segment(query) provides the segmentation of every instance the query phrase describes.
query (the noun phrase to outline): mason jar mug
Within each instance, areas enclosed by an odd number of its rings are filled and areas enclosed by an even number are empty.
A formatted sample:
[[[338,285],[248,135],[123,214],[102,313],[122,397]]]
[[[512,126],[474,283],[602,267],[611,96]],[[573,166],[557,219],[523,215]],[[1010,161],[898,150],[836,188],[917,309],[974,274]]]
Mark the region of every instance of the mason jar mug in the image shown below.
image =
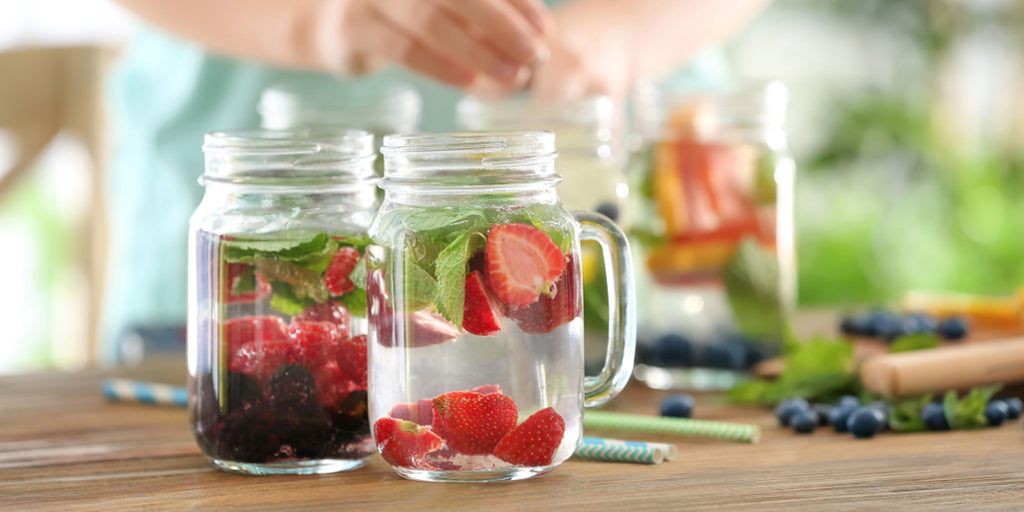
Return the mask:
[[[247,474],[322,473],[358,468],[373,451],[367,416],[365,271],[362,262],[367,242],[366,231],[377,206],[373,138],[366,132],[254,131],[207,134],[205,142],[206,171],[201,180],[206,192],[190,223],[189,248],[188,337],[189,405],[193,433],[204,454],[220,469]]]
[[[572,454],[581,436],[583,406],[601,404],[616,395],[630,378],[635,340],[635,317],[631,257],[623,232],[603,215],[583,212],[573,214],[562,207],[554,186],[561,180],[554,170],[554,136],[547,132],[415,134],[385,137],[385,200],[370,229],[371,245],[367,250],[367,282],[370,370],[370,418],[377,449],[402,477],[430,481],[486,481],[523,479],[547,473]],[[606,364],[598,377],[584,377],[580,240],[597,240],[601,245],[608,270],[609,330]]]

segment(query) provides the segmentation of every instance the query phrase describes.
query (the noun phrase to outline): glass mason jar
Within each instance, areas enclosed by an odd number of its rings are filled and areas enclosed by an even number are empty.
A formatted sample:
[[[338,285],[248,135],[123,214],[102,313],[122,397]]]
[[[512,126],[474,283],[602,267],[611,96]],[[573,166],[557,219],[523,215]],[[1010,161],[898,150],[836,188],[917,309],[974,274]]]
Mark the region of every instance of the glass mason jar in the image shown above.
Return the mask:
[[[543,130],[555,133],[558,150],[558,172],[564,180],[559,189],[559,196],[566,207],[573,210],[598,211],[625,227],[625,203],[630,191],[624,173],[626,159],[623,142],[622,115],[616,104],[607,96],[595,96],[573,101],[551,102],[525,96],[514,96],[498,100],[488,100],[468,95],[458,103],[456,117],[460,129],[498,131]]]
[[[412,133],[418,130],[422,112],[421,98],[417,90],[406,84],[392,84],[384,86],[374,81],[354,80],[342,82],[333,78],[305,79],[300,82],[280,82],[263,91],[258,109],[261,117],[261,126],[266,129],[287,129],[304,128],[365,130],[373,134],[379,150],[379,145],[385,135],[395,133]],[[378,175],[383,173],[382,160],[376,162]]]
[[[638,104],[637,117],[645,122],[647,144],[640,160],[646,167],[637,196],[638,218],[657,219],[658,225],[635,226],[634,233],[657,234],[645,237],[639,282],[643,330],[636,376],[653,387],[729,388],[758,362],[779,352],[795,302],[795,266],[793,201],[795,167],[787,146],[785,119],[788,96],[785,86],[777,81],[763,84],[750,84],[712,94],[674,94],[652,88]]]
[[[367,132],[247,131],[207,134],[205,141],[206,171],[200,180],[206,192],[190,223],[189,250],[188,333],[189,404],[193,433],[204,454],[220,469],[247,474],[324,473],[358,468],[374,450],[367,419],[365,269],[361,263],[367,241],[366,232],[377,206],[373,137]]]
[[[542,132],[389,135],[384,142],[386,198],[371,227],[367,274],[370,370],[370,417],[378,450],[402,477],[430,481],[486,481],[522,479],[544,474],[571,456],[581,436],[583,406],[601,404],[615,396],[630,378],[635,340],[635,306],[631,259],[624,233],[604,216],[585,212],[570,213],[562,207],[554,186],[561,180],[554,170],[554,135]],[[610,316],[606,365],[598,377],[584,377],[580,239],[600,242],[609,274]]]

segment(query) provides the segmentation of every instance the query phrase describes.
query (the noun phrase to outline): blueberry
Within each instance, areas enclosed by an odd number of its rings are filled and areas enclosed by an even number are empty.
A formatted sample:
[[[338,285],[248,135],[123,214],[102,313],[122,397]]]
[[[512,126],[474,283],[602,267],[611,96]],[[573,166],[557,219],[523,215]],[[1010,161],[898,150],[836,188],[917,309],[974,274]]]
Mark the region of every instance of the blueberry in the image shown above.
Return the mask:
[[[835,406],[829,414],[829,422],[837,433],[844,433],[848,431],[847,424],[848,419],[858,407],[856,406]]]
[[[841,333],[842,332],[849,335],[858,336],[868,336],[870,332],[870,324],[868,316],[857,316],[846,316],[841,319],[840,326]]]
[[[910,313],[905,315],[902,320],[903,324],[903,331],[907,334],[919,334],[923,333],[930,334],[935,333],[937,328],[937,323],[933,316],[923,313]]]
[[[619,208],[617,204],[610,202],[602,202],[596,209],[597,213],[604,215],[613,221],[617,221],[619,217]]]
[[[888,426],[891,410],[891,406],[887,403],[883,401],[875,401],[867,406],[877,410],[882,413],[883,420],[879,427],[879,432],[883,430]]]
[[[1016,419],[1020,417],[1024,408],[1024,401],[1017,397],[1012,397],[1004,400],[1008,407],[1007,414],[1007,419]]]
[[[935,431],[944,430],[949,430],[950,427],[946,418],[944,408],[942,403],[932,402],[925,405],[921,413],[921,418],[927,429]]]
[[[830,426],[830,416],[835,407],[829,404],[821,403],[814,403],[811,407],[814,412],[818,415],[820,426]]]
[[[1004,401],[1000,400],[992,400],[987,405],[984,411],[984,414],[990,426],[999,426],[1007,419],[1008,407]]]
[[[673,333],[670,333],[659,336],[656,340],[650,355],[653,363],[657,365],[666,366],[691,366],[693,362],[691,343],[688,339],[678,334]]]
[[[804,434],[813,432],[817,426],[819,421],[818,415],[815,411],[808,409],[804,409],[796,412],[790,419],[790,423],[796,433]]]
[[[746,354],[746,349],[742,345],[726,342],[719,343],[713,342],[705,345],[703,352],[703,361],[704,365],[711,368],[744,370]]]
[[[782,402],[776,407],[775,412],[777,418],[781,426],[786,427],[790,426],[790,422],[793,416],[798,412],[809,409],[809,404],[804,398],[793,398]]]
[[[840,398],[836,404],[837,407],[844,408],[855,408],[860,407],[861,403],[858,397],[850,395],[845,395]]]
[[[965,319],[958,317],[951,317],[945,319],[940,322],[937,328],[938,334],[943,338],[949,340],[958,340],[964,338],[966,335],[969,328]]]
[[[693,409],[695,405],[695,401],[692,396],[685,394],[675,394],[667,397],[660,403],[660,415],[665,417],[688,418],[692,416]]]
[[[854,411],[847,419],[847,430],[854,435],[854,437],[863,439],[870,438],[880,431],[880,425],[884,423],[883,413],[876,408],[868,406],[862,406]]]
[[[904,334],[902,319],[893,313],[885,311],[875,311],[868,316],[868,327],[866,335],[887,339],[891,339]]]

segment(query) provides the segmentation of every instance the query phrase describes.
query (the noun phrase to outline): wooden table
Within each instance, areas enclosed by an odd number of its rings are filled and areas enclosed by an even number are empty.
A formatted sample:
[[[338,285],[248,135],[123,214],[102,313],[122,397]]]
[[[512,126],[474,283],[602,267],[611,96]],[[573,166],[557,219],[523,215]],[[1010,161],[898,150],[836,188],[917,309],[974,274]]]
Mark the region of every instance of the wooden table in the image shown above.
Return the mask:
[[[698,396],[697,417],[760,424],[764,435],[758,445],[617,433],[615,437],[676,442],[680,459],[655,466],[569,460],[550,474],[534,480],[492,484],[419,483],[400,479],[377,455],[361,470],[336,475],[252,477],[217,472],[201,455],[190,434],[185,410],[130,403],[109,403],[100,394],[100,380],[111,374],[177,384],[184,380],[180,361],[123,371],[25,375],[0,378],[0,510],[227,510],[238,509],[285,510],[693,510],[739,508],[791,510],[937,510],[1020,510],[1024,505],[1024,432],[1019,421],[982,431],[902,434],[885,433],[866,441],[825,430],[801,436],[777,427],[771,412],[713,404],[715,396]],[[665,392],[649,390],[634,382],[606,409],[653,414]]]

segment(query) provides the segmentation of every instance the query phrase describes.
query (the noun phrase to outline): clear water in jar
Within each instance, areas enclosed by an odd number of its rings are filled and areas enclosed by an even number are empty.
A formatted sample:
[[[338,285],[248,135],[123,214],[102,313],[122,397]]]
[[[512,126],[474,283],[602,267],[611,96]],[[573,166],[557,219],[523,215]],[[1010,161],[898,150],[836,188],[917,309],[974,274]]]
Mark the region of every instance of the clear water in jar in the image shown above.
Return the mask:
[[[369,247],[368,304],[370,323],[370,417],[377,446],[383,457],[404,477],[425,480],[500,480],[524,478],[547,472],[571,455],[582,433],[583,325],[580,303],[578,248],[568,217],[546,216],[542,209],[475,210],[467,217],[455,210],[383,215],[378,232],[388,233],[388,226],[397,229],[383,245]],[[508,274],[512,280],[542,276],[532,297],[508,291]],[[547,255],[536,260],[517,251],[533,252],[535,248]],[[516,265],[526,262],[522,268],[505,266],[502,254]],[[437,215],[436,227],[420,221]],[[425,283],[434,282],[433,292],[424,293]],[[427,241],[437,241],[436,248],[423,249]],[[408,232],[410,226],[432,228]],[[424,268],[420,263],[435,261]]]
[[[192,314],[190,318],[190,411],[194,435],[203,452],[221,469],[253,474],[334,472],[361,466],[373,450],[367,415],[365,281],[359,277],[366,237],[331,236],[325,233],[295,234],[249,238],[200,232],[194,235]]]

